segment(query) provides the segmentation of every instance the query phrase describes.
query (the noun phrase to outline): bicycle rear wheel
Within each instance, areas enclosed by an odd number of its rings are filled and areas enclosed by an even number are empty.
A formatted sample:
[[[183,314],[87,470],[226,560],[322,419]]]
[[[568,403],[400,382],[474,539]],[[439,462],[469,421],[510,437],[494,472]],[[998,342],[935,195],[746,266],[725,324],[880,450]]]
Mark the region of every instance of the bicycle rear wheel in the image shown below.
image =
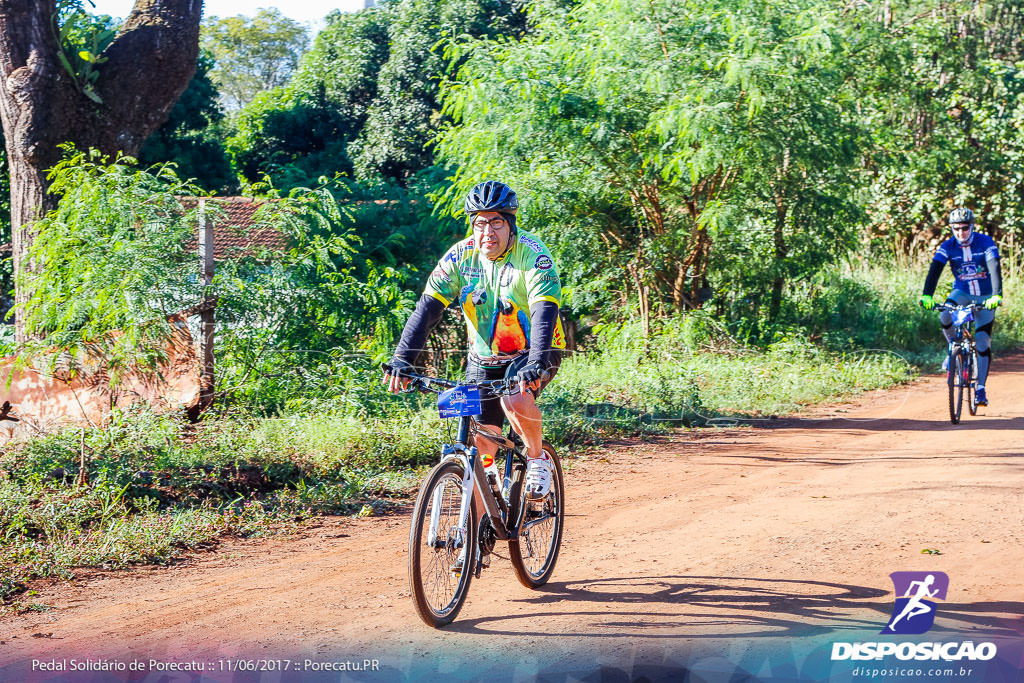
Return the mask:
[[[542,501],[528,501],[522,489],[522,484],[525,473],[521,470],[511,490],[510,500],[514,502],[520,521],[518,537],[509,541],[510,560],[518,580],[526,587],[534,589],[544,585],[551,577],[558,557],[564,522],[564,480],[559,460],[553,448],[545,442],[543,448],[553,462],[551,490]]]
[[[959,424],[962,410],[962,405],[964,381],[964,372],[963,353],[958,350],[950,355],[949,371],[947,375],[949,411],[951,424]]]
[[[474,567],[476,546],[476,520],[472,505],[468,508],[467,529],[461,532],[458,527],[460,511],[464,496],[473,494],[463,490],[463,465],[454,461],[446,461],[434,467],[423,482],[414,510],[410,532],[408,573],[416,610],[425,623],[434,627],[444,626],[454,620],[466,599]]]

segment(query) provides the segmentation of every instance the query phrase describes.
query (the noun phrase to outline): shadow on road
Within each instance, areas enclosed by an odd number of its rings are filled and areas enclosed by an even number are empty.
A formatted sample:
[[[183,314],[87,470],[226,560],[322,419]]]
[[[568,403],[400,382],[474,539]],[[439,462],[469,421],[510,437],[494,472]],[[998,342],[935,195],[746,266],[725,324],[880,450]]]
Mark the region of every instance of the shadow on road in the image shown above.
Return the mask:
[[[966,430],[1024,430],[1024,417],[1001,418],[980,416],[971,418],[965,409],[959,425],[950,424],[947,414],[936,415],[935,420],[880,418],[788,418],[772,424],[767,428],[772,430],[789,429],[834,430],[845,430],[855,433],[861,431],[874,431],[897,432],[901,431],[958,432]]]
[[[883,627],[892,608],[891,590],[825,582],[752,578],[746,577],[645,576],[635,577],[596,578],[585,582],[552,582],[519,602],[537,606],[535,611],[500,617],[494,616],[462,620],[445,629],[462,633],[543,636],[553,634],[550,617],[571,617],[578,628],[558,635],[575,638],[629,637],[657,639],[806,637],[853,631],[877,632]],[[1020,637],[1021,623],[999,615],[1024,614],[1024,602],[999,602],[942,604],[933,631],[971,631],[972,636],[1001,637]],[[646,606],[638,613],[637,604]]]
[[[847,448],[847,450],[815,448],[801,451],[791,449],[784,455],[751,454],[747,455],[734,453],[716,454],[720,461],[707,461],[712,465],[729,460],[745,460],[755,464],[763,463],[765,467],[775,463],[791,465],[796,464],[842,466],[853,466],[886,462],[926,461],[933,460],[951,461],[960,460],[977,461],[988,458],[996,458],[1008,460],[1021,460],[1020,466],[1024,467],[1024,453],[938,453],[930,455],[922,455],[914,453],[880,455],[873,452],[862,458],[850,458],[853,449]],[[1004,463],[1012,466],[1016,463]]]

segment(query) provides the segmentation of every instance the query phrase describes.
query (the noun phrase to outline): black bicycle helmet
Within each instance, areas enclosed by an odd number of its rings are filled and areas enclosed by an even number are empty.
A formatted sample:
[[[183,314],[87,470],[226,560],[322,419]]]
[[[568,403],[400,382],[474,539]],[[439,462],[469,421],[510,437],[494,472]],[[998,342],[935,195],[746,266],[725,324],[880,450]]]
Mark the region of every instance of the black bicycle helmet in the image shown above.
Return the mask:
[[[975,215],[971,209],[963,207],[958,207],[953,209],[949,215],[948,224],[958,224],[967,223],[973,227],[975,223]]]
[[[507,185],[497,181],[489,180],[478,184],[468,194],[465,201],[465,213],[471,217],[476,213],[492,211],[514,216],[518,208],[518,201],[516,193]]]

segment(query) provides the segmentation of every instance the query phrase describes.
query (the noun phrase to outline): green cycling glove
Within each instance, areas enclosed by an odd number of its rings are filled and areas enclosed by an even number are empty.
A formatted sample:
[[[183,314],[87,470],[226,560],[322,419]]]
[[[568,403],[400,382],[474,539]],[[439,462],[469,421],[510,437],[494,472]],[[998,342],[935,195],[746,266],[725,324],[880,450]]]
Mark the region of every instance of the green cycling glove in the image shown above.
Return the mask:
[[[921,295],[919,299],[919,305],[926,310],[932,310],[935,306],[934,300],[932,295]]]
[[[1002,299],[1002,295],[994,295],[987,299],[984,303],[985,308],[990,309],[994,309],[1000,305],[1001,305]]]

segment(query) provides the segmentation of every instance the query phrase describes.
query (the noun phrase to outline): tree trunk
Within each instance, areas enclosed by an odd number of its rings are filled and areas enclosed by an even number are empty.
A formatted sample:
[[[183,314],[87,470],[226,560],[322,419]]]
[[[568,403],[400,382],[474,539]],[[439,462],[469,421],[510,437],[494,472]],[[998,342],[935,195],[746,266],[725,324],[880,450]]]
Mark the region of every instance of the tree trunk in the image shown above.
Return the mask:
[[[774,250],[775,266],[777,274],[773,281],[769,310],[769,320],[774,321],[780,312],[784,285],[784,279],[782,271],[782,263],[786,257],[788,251],[785,242],[783,231],[787,213],[787,208],[783,197],[777,196],[775,200],[776,208],[776,215],[774,227]]]
[[[14,274],[33,271],[41,265],[30,262],[27,255],[33,239],[32,222],[54,206],[57,199],[47,194],[46,172],[61,158],[60,143],[71,142],[81,149],[96,148],[106,154],[136,154],[146,138],[162,124],[195,71],[202,0],[138,0],[119,34],[101,55],[106,61],[97,67],[99,76],[94,88],[102,101],[99,105],[84,94],[75,79],[60,63],[55,21],[55,0],[0,0],[0,122],[4,131],[11,181],[11,221]],[[21,315],[16,308],[16,333],[19,341],[26,339]],[[30,294],[18,286],[15,299],[18,304],[26,302]]]

